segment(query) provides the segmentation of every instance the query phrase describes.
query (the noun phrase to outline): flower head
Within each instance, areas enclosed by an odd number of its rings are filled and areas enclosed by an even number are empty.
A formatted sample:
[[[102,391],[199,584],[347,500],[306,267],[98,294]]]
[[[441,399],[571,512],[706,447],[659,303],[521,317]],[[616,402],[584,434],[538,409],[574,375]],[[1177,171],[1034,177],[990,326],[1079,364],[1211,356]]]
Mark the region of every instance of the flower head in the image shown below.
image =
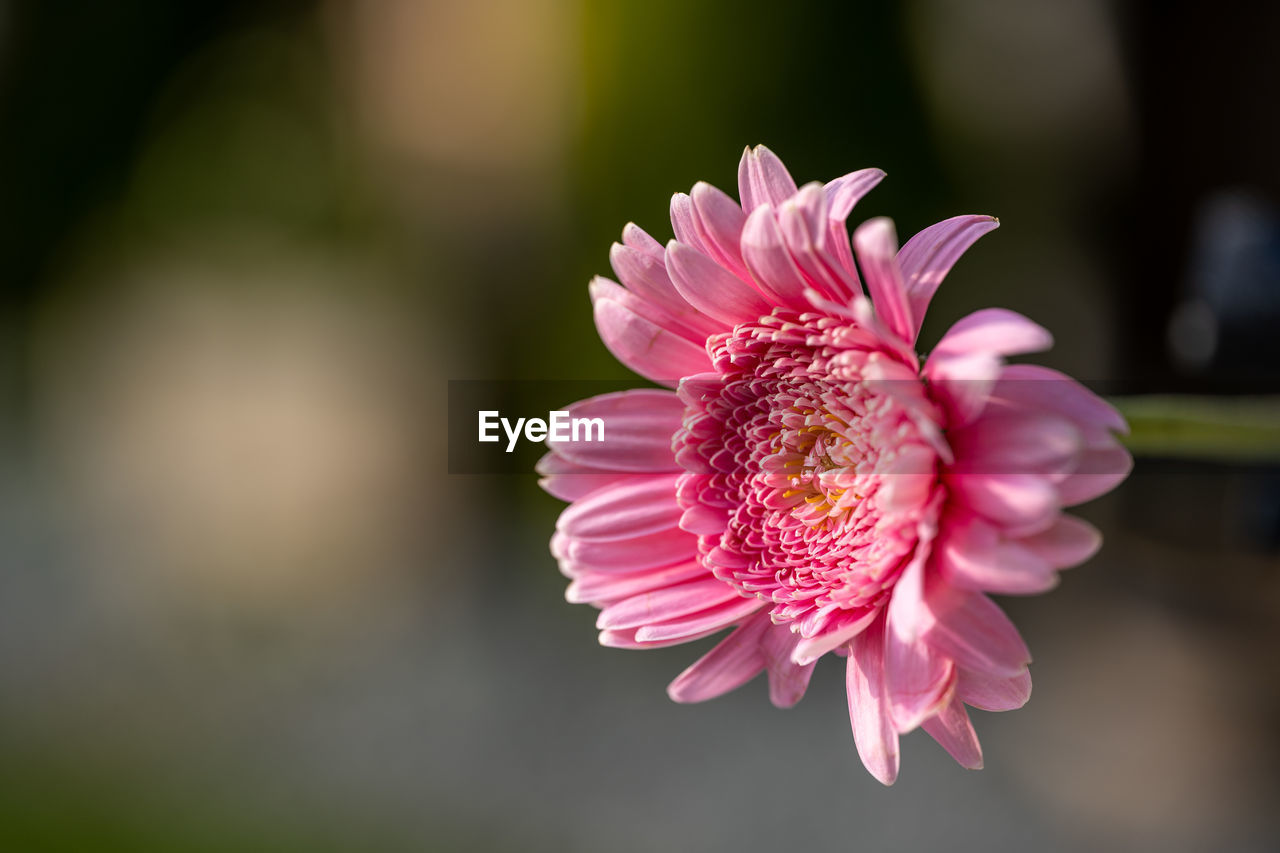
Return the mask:
[[[605,443],[554,442],[539,466],[546,490],[572,503],[560,517],[551,547],[570,583],[566,597],[597,606],[603,645],[645,649],[692,641],[732,627],[732,632],[672,682],[668,692],[675,701],[698,702],[732,690],[765,670],[773,703],[786,707],[801,699],[817,659],[830,652],[847,658],[847,689],[854,740],[867,770],[888,785],[897,777],[899,735],[921,726],[965,767],[981,767],[981,752],[965,706],[1003,711],[1022,706],[1030,695],[1029,654],[1016,629],[986,593],[1031,594],[1053,587],[1058,570],[1086,560],[1101,544],[1098,532],[1060,509],[1101,495],[1124,479],[1132,463],[1112,434],[1126,428],[1116,411],[1072,379],[1044,367],[1005,364],[1004,357],[1048,348],[1049,333],[1023,316],[1001,309],[983,309],[954,324],[922,363],[916,352],[917,333],[931,297],[958,257],[999,222],[988,216],[957,216],[922,230],[899,250],[891,221],[870,219],[849,238],[845,223],[856,201],[885,176],[874,168],[798,188],[777,156],[762,146],[744,153],[739,170],[740,203],[705,183],[672,198],[674,239],[665,248],[632,224],[610,255],[621,285],[599,277],[590,284],[596,324],[608,348],[634,371],[676,390],[643,389],[599,396],[571,406],[572,415],[605,419]]]

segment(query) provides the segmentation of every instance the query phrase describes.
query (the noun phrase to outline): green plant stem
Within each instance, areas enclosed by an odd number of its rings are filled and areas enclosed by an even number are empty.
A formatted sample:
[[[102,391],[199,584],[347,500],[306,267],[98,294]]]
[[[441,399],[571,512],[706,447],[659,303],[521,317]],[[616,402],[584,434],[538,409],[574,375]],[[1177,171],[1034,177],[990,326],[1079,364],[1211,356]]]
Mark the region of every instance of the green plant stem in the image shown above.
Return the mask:
[[[1206,459],[1239,462],[1260,461],[1280,461],[1280,397],[1214,397],[1175,395],[1150,395],[1107,398],[1128,420],[1132,432],[1121,440],[1134,455]]]

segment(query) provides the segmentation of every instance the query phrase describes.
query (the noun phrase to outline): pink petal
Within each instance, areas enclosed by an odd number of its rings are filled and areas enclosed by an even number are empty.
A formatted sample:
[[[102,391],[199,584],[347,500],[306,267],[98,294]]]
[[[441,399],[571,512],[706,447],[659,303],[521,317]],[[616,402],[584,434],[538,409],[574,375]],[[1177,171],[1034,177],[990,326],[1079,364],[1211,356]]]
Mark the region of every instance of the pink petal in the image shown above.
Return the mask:
[[[940,356],[935,351],[926,362],[923,373],[932,385],[935,398],[943,405],[948,414],[948,423],[953,428],[960,428],[976,420],[988,404],[991,391],[994,387],[1002,366],[1002,361],[999,355],[993,352],[977,352],[960,355]]]
[[[668,272],[680,293],[689,303],[702,312],[723,322],[733,325],[741,322],[757,320],[771,312],[773,307],[758,290],[742,281],[701,252],[682,243],[672,241],[668,246],[666,255]]]
[[[750,276],[743,261],[740,249],[743,229],[747,217],[736,201],[717,188],[704,182],[700,182],[692,189],[691,200],[694,226],[707,253],[720,264],[744,281],[749,280]]]
[[[684,377],[675,392],[686,405],[697,408],[703,403],[718,396],[724,386],[725,380],[717,371]]]
[[[904,341],[913,340],[916,324],[912,317],[901,270],[896,259],[897,245],[895,230],[890,219],[879,217],[863,223],[854,233],[853,244],[864,279],[878,316],[892,332]]]
[[[635,389],[601,395],[572,404],[566,409],[570,418],[598,418],[604,422],[604,441],[557,441],[549,439],[547,443],[564,459],[582,466],[607,470],[646,472],[680,471],[672,449],[672,438],[683,422],[685,405],[674,392],[655,389]],[[598,436],[592,431],[592,440]]]
[[[1018,364],[1005,366],[992,393],[993,398],[1060,414],[1083,426],[1093,426],[1123,434],[1128,433],[1128,425],[1122,416],[1107,402],[1071,378],[1055,370],[1037,365]]]
[[[737,590],[719,579],[709,576],[658,589],[642,592],[604,608],[598,617],[596,627],[602,629],[627,629],[677,620],[741,598]]]
[[[691,198],[685,193],[675,193],[672,198],[670,206],[670,215],[676,240],[702,252],[706,252],[707,248],[704,244],[695,226]]]
[[[598,638],[601,645],[614,648],[640,650],[663,648],[688,643],[717,633],[728,625],[719,625],[695,634],[676,636],[660,640],[639,639],[638,635],[646,629],[607,629],[599,632]]]
[[[752,277],[763,290],[778,304],[794,308],[801,311],[812,310],[812,306],[805,294],[807,286],[803,275],[787,250],[772,207],[760,206],[748,218],[742,236],[742,250],[745,261]]]
[[[964,355],[978,352],[1005,355],[1014,355],[1045,350],[1052,346],[1053,340],[1048,331],[1020,314],[1002,308],[986,308],[968,315],[955,323],[944,335],[931,354],[931,358]]]
[[[952,431],[948,436],[956,461],[951,470],[957,473],[998,474],[1029,474],[1068,473],[1075,465],[1082,448],[1082,436],[1072,423],[1059,416],[1026,411],[993,410],[989,407],[978,419],[964,428]]]
[[[846,673],[846,682],[849,712],[854,739],[860,757],[867,770],[884,785],[892,785],[897,778],[899,763],[898,733],[890,716],[885,684],[885,623],[882,618],[851,640]]]
[[[959,701],[952,701],[935,716],[925,721],[922,726],[960,765],[968,769],[981,769],[983,765],[982,752],[975,732],[963,703]]]
[[[760,647],[760,638],[770,625],[767,617],[756,617],[747,621],[731,633],[715,647],[672,681],[666,690],[673,701],[687,703],[706,701],[738,688],[756,676],[765,667],[765,657]]]
[[[802,665],[815,663],[821,656],[847,643],[865,629],[877,616],[879,611],[874,609],[815,636],[807,638],[800,638],[794,643],[793,658],[795,663]]]
[[[1057,485],[1062,506],[1071,506],[1088,501],[1108,492],[1125,479],[1133,468],[1133,460],[1129,453],[1120,446],[1110,448],[1086,451],[1082,456],[1076,471]]]
[[[606,471],[577,464],[565,459],[552,450],[538,462],[535,469],[541,476],[539,486],[552,495],[566,501],[574,501],[606,486],[627,480],[635,475],[627,472]]]
[[[790,631],[789,626],[770,624],[761,639],[761,647],[765,657],[771,701],[776,707],[785,708],[795,705],[804,695],[815,667],[813,663],[801,664],[792,660],[798,637]]]
[[[960,588],[1008,594],[1033,594],[1050,590],[1057,582],[1057,576],[1049,562],[1034,550],[1017,541],[1003,540],[994,527],[975,518],[949,525],[948,533],[936,550],[936,563],[947,581]]]
[[[891,513],[907,512],[925,505],[936,492],[938,457],[935,449],[919,444],[907,444],[900,448],[893,459],[886,465],[876,497],[877,506],[882,512]]]
[[[661,260],[664,254],[663,245],[634,223],[627,223],[622,232],[623,244],[629,247],[653,256]]]
[[[575,577],[566,589],[565,598],[572,603],[605,603],[619,600],[645,592],[670,586],[686,581],[710,576],[710,572],[695,559],[669,567],[624,573],[612,572],[584,572]]]
[[[1060,505],[1058,488],[1045,476],[1032,474],[959,474],[945,474],[944,481],[955,495],[969,508],[1000,525],[1028,532],[1046,527],[1053,522]]]
[[[697,332],[674,315],[656,303],[643,298],[612,281],[601,276],[595,276],[589,284],[588,291],[593,304],[603,300],[613,301],[633,313],[666,331],[681,337],[698,347],[704,347],[707,335]]]
[[[665,474],[649,476],[638,476],[598,491],[572,504],[562,512],[557,523],[557,529],[574,540],[593,540],[602,541],[628,539],[662,532],[674,528],[679,520],[682,510],[676,499],[676,480],[679,475]]]
[[[684,510],[679,523],[679,527],[684,530],[701,535],[718,535],[724,532],[729,520],[729,511],[724,508],[701,505],[693,505]]]
[[[694,559],[697,553],[697,537],[677,528],[648,535],[628,539],[604,541],[574,539],[559,533],[552,539],[552,551],[560,560],[562,571],[572,577],[587,571],[614,572],[629,572],[668,566]]]
[[[1065,515],[1058,518],[1054,525],[1047,530],[1019,540],[1019,544],[1036,554],[1047,563],[1056,568],[1065,568],[1078,565],[1093,556],[1101,546],[1102,537],[1099,531],[1083,519]]]
[[[985,594],[957,589],[939,583],[931,595],[929,605],[936,620],[924,635],[927,642],[940,652],[954,660],[960,667],[991,675],[1014,676],[1021,672],[1030,661],[1030,655],[1021,637],[1006,615]]]
[[[665,642],[675,640],[691,640],[714,632],[737,622],[760,609],[765,603],[757,598],[742,597],[692,615],[636,629],[636,640],[640,642]]]
[[[726,325],[699,312],[682,297],[671,282],[666,270],[665,252],[657,256],[615,243],[610,254],[611,265],[621,281],[632,294],[662,310],[673,330],[696,342],[703,341],[709,336],[728,329]]]
[[[950,660],[921,638],[933,623],[933,615],[924,600],[924,559],[918,556],[903,572],[893,590],[887,612],[885,659],[886,685],[892,717],[899,732],[904,733],[915,728],[949,701],[955,680],[954,666]]]
[[[828,200],[829,218],[842,223],[846,220],[858,201],[883,180],[885,172],[877,168],[868,168],[846,174],[827,183],[824,188]]]
[[[825,296],[845,304],[862,291],[857,277],[847,271],[837,256],[828,247],[828,243],[848,243],[848,238],[841,225],[841,236],[833,242],[829,234],[831,222],[827,209],[827,199],[820,185],[811,182],[776,210],[777,220],[786,249],[804,275],[805,280]]]
[[[979,237],[998,227],[998,219],[988,216],[959,216],[942,221],[917,233],[902,247],[897,256],[904,280],[907,297],[915,327],[909,339],[914,342],[933,295],[953,265]]]
[[[740,162],[738,176],[740,196],[743,210],[748,214],[761,204],[778,205],[796,192],[797,185],[779,158],[765,146],[759,145],[752,149],[746,149]]]
[[[1023,707],[1030,697],[1032,684],[1029,671],[1025,668],[1014,676],[995,676],[961,668],[958,677],[956,693],[958,699],[969,705],[987,711],[1007,711]]]
[[[853,297],[848,306],[848,315],[853,318],[864,334],[869,332],[875,338],[877,349],[892,353],[905,363],[913,365],[918,364],[918,357],[913,347],[889,328],[879,316],[871,300],[860,294]]]
[[[602,299],[595,301],[594,318],[602,340],[610,351],[621,361],[637,373],[656,382],[673,387],[678,384],[680,377],[708,371],[712,366],[705,349],[676,334],[661,328],[613,300]]]

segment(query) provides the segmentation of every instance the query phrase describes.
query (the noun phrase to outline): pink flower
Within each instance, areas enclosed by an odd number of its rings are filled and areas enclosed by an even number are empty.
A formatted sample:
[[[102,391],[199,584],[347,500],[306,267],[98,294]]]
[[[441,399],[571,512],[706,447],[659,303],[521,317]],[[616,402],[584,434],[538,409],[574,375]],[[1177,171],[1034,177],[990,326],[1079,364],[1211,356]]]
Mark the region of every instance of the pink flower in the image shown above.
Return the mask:
[[[1018,708],[1029,699],[1029,653],[1016,629],[986,593],[1032,594],[1054,587],[1058,570],[1084,561],[1101,545],[1097,530],[1060,510],[1107,492],[1126,477],[1132,461],[1112,435],[1127,427],[1115,410],[1073,380],[1046,367],[1004,364],[1004,357],[1049,348],[1051,335],[1025,317],[1003,309],[983,309],[954,324],[921,365],[915,342],[931,296],[962,252],[999,223],[990,216],[958,216],[927,228],[898,249],[892,222],[881,217],[860,225],[849,242],[845,221],[856,201],[885,176],[873,168],[798,188],[775,154],[760,146],[740,160],[740,204],[705,182],[671,200],[674,240],[664,247],[630,223],[610,257],[623,286],[599,277],[590,284],[596,324],[606,346],[633,370],[676,391],[649,389],[602,395],[571,406],[571,416],[604,419],[605,442],[554,442],[539,466],[545,490],[573,503],[561,514],[551,547],[570,583],[565,597],[598,606],[601,644],[640,649],[693,641],[733,626],[733,632],[673,681],[667,692],[678,703],[710,700],[767,671],[771,700],[784,708],[801,699],[817,659],[830,651],[847,658],[848,701],[855,743],[867,770],[886,785],[897,778],[900,735],[921,726],[965,767],[979,768],[983,757],[965,706],[997,711]]]

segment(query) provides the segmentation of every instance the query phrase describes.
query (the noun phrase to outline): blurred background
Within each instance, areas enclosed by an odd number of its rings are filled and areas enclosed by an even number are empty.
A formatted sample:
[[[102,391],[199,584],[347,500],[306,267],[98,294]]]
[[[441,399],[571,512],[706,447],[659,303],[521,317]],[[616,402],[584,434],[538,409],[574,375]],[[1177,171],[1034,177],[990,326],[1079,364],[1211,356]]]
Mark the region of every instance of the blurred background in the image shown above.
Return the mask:
[[[526,476],[448,474],[445,429],[449,379],[601,379],[638,385],[595,338],[585,287],[629,219],[666,241],[669,195],[703,179],[733,192],[742,146],[767,143],[803,184],[876,164],[890,174],[855,216],[893,215],[903,236],[954,213],[996,213],[1003,225],[964,258],[936,299],[922,341],[977,307],[1006,305],[1050,326],[1059,344],[1043,361],[1113,392],[1269,393],[1280,390],[1280,50],[1280,7],[1263,4],[1010,0],[743,4],[726,0],[431,0],[6,2],[0,5],[0,851],[871,849],[1272,850],[1280,843],[1280,468],[1259,463],[1141,458],[1127,485],[1082,510],[1108,537],[1104,551],[1047,597],[1005,602],[1035,653],[1035,696],[1018,714],[975,716],[989,769],[962,771],[922,732],[905,739],[902,780],[885,790],[861,768],[849,733],[841,666],[826,660],[796,710],[772,709],[759,682],[704,707],[670,704],[663,686],[711,643],[637,654],[596,646],[593,609],[569,605],[546,543],[560,505]]]

